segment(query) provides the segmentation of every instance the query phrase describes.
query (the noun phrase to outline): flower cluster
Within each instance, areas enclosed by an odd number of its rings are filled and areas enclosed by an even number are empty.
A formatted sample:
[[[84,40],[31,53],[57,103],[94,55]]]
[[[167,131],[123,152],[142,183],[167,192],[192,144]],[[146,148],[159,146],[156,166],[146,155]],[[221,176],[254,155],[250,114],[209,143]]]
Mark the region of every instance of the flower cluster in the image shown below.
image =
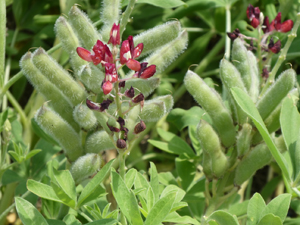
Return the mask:
[[[97,42],[94,46],[91,52],[88,50],[78,46],[77,51],[78,55],[85,61],[91,62],[95,65],[101,64],[105,69],[105,77],[102,84],[102,90],[105,95],[109,94],[113,88],[113,83],[119,81],[119,76],[117,71],[122,65],[126,65],[131,70],[136,71],[132,78],[138,77],[139,78],[145,79],[149,78],[155,74],[156,70],[156,66],[154,65],[147,66],[146,62],[142,63],[138,62],[135,58],[139,57],[143,49],[143,43],[139,43],[135,48],[133,38],[134,37],[130,36],[126,40],[122,42],[120,50],[119,59],[117,58],[118,50],[117,46],[121,44],[120,33],[120,25],[114,24],[111,30],[110,34],[110,38],[107,44],[112,44],[112,53],[108,45],[99,40]],[[117,66],[117,62],[120,62],[121,66]]]

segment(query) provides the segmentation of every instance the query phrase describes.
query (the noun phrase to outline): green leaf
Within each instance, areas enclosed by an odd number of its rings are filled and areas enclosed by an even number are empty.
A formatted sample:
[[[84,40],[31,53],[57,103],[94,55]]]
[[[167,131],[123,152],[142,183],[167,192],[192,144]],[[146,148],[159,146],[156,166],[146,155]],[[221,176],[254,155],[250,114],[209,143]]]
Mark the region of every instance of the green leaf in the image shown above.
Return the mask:
[[[182,181],[181,180],[182,188],[186,191],[192,182],[195,176],[196,170],[195,164],[185,159],[176,158],[175,163],[177,172]]]
[[[137,170],[133,168],[129,170],[125,175],[125,182],[128,189],[131,189],[132,185],[133,185],[137,174]]]
[[[38,182],[34,180],[29,179],[27,182],[27,189],[31,192],[42,198],[58,202],[63,203],[58,197],[51,186]]]
[[[299,137],[300,129],[300,115],[294,102],[291,98],[288,97],[283,100],[281,112],[280,117],[281,130],[287,147],[288,148],[293,167],[293,174],[294,178],[295,180],[300,171],[300,141]]]
[[[104,225],[114,225],[118,223],[118,221],[114,219],[108,218],[110,219],[103,219],[95,221],[85,224],[86,225],[101,225],[99,224]]]
[[[82,223],[77,220],[75,216],[71,214],[69,214],[67,215],[63,218],[63,220],[67,225],[82,225]]]
[[[276,216],[272,214],[268,214],[266,215],[261,219],[257,225],[282,225],[282,223],[279,217]]]
[[[197,220],[192,218],[188,216],[181,216],[177,213],[175,212],[171,212],[173,213],[168,214],[164,220],[162,221],[165,222],[174,223],[191,224],[200,225],[200,224]]]
[[[159,224],[164,220],[171,210],[176,198],[177,192],[172,192],[168,194],[160,199],[153,207],[148,214],[144,225],[150,225]]]
[[[25,161],[26,160],[27,160],[31,158],[43,150],[39,149],[35,149],[31,151],[26,155]]]
[[[27,179],[21,176],[21,175],[14,171],[9,169],[7,169],[3,174],[2,179],[1,181],[2,185],[6,185],[14,182],[18,182],[22,180]]]
[[[104,166],[83,189],[78,201],[77,207],[79,207],[86,202],[87,198],[98,188],[99,188],[101,183],[104,179],[110,170],[111,167],[114,160],[115,159],[113,159]]]
[[[111,172],[112,180],[111,184],[114,196],[122,212],[127,218],[131,224],[142,225],[143,225],[143,221],[139,211],[138,204],[134,195],[127,187],[125,183],[118,173],[117,173],[113,171]]]
[[[266,205],[263,199],[259,193],[255,193],[251,199],[250,200],[248,206],[247,214],[248,218],[247,221],[247,225],[256,225],[259,220],[261,216],[262,211],[263,211],[266,206]]]
[[[199,155],[200,155],[202,151],[200,142],[199,141],[197,138],[197,125],[191,125],[188,127],[189,137],[192,143],[192,145],[198,156]]]
[[[64,191],[58,184],[52,181],[51,180],[51,185],[57,196],[64,204],[72,208],[74,208],[76,204],[74,200],[70,198],[70,196],[66,193]]]
[[[154,203],[155,202],[157,202],[159,198],[159,179],[156,167],[154,163],[152,162],[150,162],[150,184],[154,193],[155,199]]]
[[[278,196],[269,203],[268,204],[264,209],[261,214],[260,218],[264,217],[266,215],[271,214],[269,213],[273,214],[281,219],[281,221],[282,223],[285,219],[286,218],[289,207],[291,200],[291,195],[286,193],[287,194],[282,194]]]
[[[246,200],[242,202],[239,202],[230,206],[228,210],[229,213],[237,216],[238,217],[242,216],[247,214],[247,210],[249,202],[249,200]]]
[[[174,190],[177,194],[176,196],[175,203],[176,203],[181,201],[185,195],[185,191],[178,187],[174,185],[168,185],[163,191],[161,194],[160,198],[163,198],[164,197],[170,193],[174,192]]]
[[[47,221],[45,219],[41,214],[31,203],[20,197],[15,197],[16,209],[20,218],[24,225],[48,225]]]
[[[146,191],[150,188],[150,184],[149,183],[143,175],[139,172],[138,172],[134,183],[135,189],[144,189],[138,193],[144,198],[147,199],[146,195]]]
[[[8,152],[17,162],[21,163],[22,161],[22,157],[15,152],[13,151],[8,151]]]
[[[209,116],[204,110],[197,106],[194,106],[188,110],[180,109],[182,108],[177,108],[172,110],[167,117],[167,121],[174,124],[177,128],[177,129],[181,131],[184,128],[188,126],[198,124],[201,118],[202,119],[203,119],[210,123],[212,123],[210,118]]]
[[[137,3],[145,3],[153,5],[158,7],[165,8],[175,8],[182,5],[186,5],[185,4],[183,1],[179,0],[148,0],[138,0]],[[122,6],[124,6],[128,4],[128,0],[124,0],[122,3]]]
[[[69,170],[67,170],[57,171],[57,170],[53,168],[54,177],[61,190],[71,199],[74,201],[74,206],[75,206],[77,201],[77,197],[75,187],[75,183],[71,174]]]
[[[66,223],[60,220],[48,219],[46,220],[49,225],[66,225]]]
[[[258,111],[254,104],[248,95],[242,90],[238,88],[232,88],[231,91],[234,98],[237,103],[242,109],[253,121],[263,138],[270,150],[274,158],[278,164],[283,174],[289,182],[291,178],[288,169],[288,167],[283,157],[279,151],[276,147],[269,133],[262,120],[261,116],[260,116]]]
[[[219,210],[214,212],[209,216],[208,220],[215,220],[220,225],[236,225],[234,224],[239,225],[238,221],[236,216],[222,210]]]

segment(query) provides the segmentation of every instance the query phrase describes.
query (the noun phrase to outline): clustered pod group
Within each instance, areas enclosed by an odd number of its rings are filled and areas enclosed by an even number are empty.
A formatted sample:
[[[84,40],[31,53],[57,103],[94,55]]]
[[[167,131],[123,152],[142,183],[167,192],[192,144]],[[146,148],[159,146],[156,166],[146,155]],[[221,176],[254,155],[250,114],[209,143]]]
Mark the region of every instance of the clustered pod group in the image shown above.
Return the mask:
[[[217,91],[197,74],[189,70],[186,74],[184,79],[185,85],[188,91],[211,118],[211,124],[202,119],[198,125],[197,136],[201,144],[203,152],[202,166],[204,173],[208,179],[219,178],[223,177],[225,173],[233,171],[234,175],[234,184],[240,185],[247,180],[259,169],[271,162],[272,156],[267,146],[263,141],[261,136],[252,122],[231,96],[231,88],[238,88],[246,92],[255,104],[270,133],[277,131],[280,127],[279,118],[282,101],[289,95],[298,95],[298,91],[295,87],[296,79],[296,74],[293,69],[289,69],[282,72],[271,86],[260,96],[262,85],[262,77],[260,76],[257,61],[255,55],[244,46],[243,40],[236,38],[233,43],[231,62],[223,58],[220,63],[220,77],[224,86],[227,95],[221,96]],[[276,137],[275,143],[280,143],[276,140],[282,136]]]
[[[71,164],[71,172],[76,182],[79,183],[100,169],[101,162],[100,153],[105,150],[116,149],[120,142],[119,134],[114,134],[113,129],[122,129],[122,124],[116,115],[117,107],[111,96],[104,96],[101,84],[105,78],[105,72],[104,67],[84,60],[77,54],[76,49],[81,46],[93,53],[93,46],[99,41],[109,42],[111,27],[121,19],[119,7],[115,7],[109,0],[103,0],[103,11],[100,16],[104,25],[99,32],[84,12],[82,12],[76,5],[71,8],[67,18],[61,16],[56,20],[55,30],[64,50],[69,54],[69,60],[73,73],[71,74],[60,65],[44,49],[38,48],[34,53],[28,52],[21,58],[20,65],[23,72],[29,81],[39,93],[43,95],[48,102],[39,109],[35,116],[36,123],[49,135],[57,141],[65,152],[67,158]],[[121,89],[125,91],[133,88],[136,95],[142,94],[144,99],[150,95],[158,86],[160,82],[159,74],[187,47],[187,32],[182,29],[178,21],[171,21],[132,37],[135,42],[144,44],[144,50],[140,56],[143,62],[156,65],[156,73],[153,77],[146,79],[129,79]],[[171,95],[157,97],[150,100],[143,100],[143,104],[134,104],[123,101],[121,107],[128,132],[125,144],[146,128],[145,122],[155,122],[172,109],[173,105],[173,99]],[[103,110],[92,111],[86,104],[87,97],[96,102],[109,102]],[[132,71],[125,75],[124,80],[132,76]],[[114,4],[120,4],[120,1],[114,1]],[[110,45],[111,51],[115,51]],[[90,164],[94,166],[85,166]]]

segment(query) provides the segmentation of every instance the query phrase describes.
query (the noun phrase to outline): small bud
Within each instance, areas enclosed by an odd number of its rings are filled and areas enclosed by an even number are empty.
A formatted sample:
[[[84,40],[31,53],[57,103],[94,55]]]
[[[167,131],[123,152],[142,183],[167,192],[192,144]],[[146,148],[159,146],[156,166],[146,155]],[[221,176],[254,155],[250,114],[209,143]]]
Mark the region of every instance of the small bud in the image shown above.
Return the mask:
[[[276,54],[280,52],[279,51],[281,50],[281,42],[279,39],[275,44],[274,42],[272,38],[271,37],[268,47],[269,50]]]
[[[103,83],[102,88],[104,95],[106,95],[110,93],[113,88],[113,86],[111,82],[109,81],[107,81]]]
[[[117,147],[120,149],[125,149],[126,147],[126,141],[123,139],[118,139],[116,143]]]
[[[233,32],[232,33],[228,32],[227,31],[227,36],[233,41],[239,36],[237,35]]]
[[[141,73],[140,78],[145,79],[152,77],[156,72],[156,65],[150,65],[149,67],[145,68],[143,72]]]
[[[89,62],[93,61],[91,56],[91,52],[81,47],[77,47],[77,48],[76,50],[79,56],[80,57],[84,60]]]
[[[133,99],[132,100],[133,103],[138,103],[144,100],[144,95],[141,93],[138,95]]]
[[[101,112],[107,109],[108,109],[109,106],[112,102],[112,100],[108,99],[106,100],[104,100],[100,105],[100,110]]]
[[[135,58],[139,57],[140,56],[142,51],[143,51],[143,47],[144,47],[143,43],[139,43],[134,49],[132,57]]]
[[[281,27],[279,31],[285,33],[290,31],[293,27],[293,21],[291,20],[288,20],[284,21],[281,25]]]
[[[125,120],[122,118],[120,116],[117,120],[118,123],[120,124],[121,128],[125,125]]]
[[[146,129],[146,125],[145,124],[142,120],[135,126],[134,131],[135,134],[139,134],[140,133]]]
[[[125,96],[127,96],[129,98],[133,98],[134,96],[134,89],[131,85],[131,88],[125,91]]]
[[[112,43],[112,45],[119,45],[120,43],[120,24],[117,25],[114,23],[111,30],[110,34],[110,38],[108,42],[108,44]]]
[[[125,81],[121,81],[120,83],[119,81],[119,88],[124,88],[125,86]]]

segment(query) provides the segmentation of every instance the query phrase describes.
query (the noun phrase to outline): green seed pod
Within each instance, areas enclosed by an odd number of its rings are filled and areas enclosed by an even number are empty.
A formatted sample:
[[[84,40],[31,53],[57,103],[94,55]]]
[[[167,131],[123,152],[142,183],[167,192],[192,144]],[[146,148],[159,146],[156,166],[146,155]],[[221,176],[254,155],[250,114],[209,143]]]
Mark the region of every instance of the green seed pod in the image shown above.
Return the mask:
[[[26,77],[39,93],[41,93],[46,99],[50,101],[49,103],[52,108],[76,130],[79,130],[79,126],[74,120],[72,116],[72,111],[73,111],[71,103],[69,101],[58,88],[54,85],[36,68],[32,62],[31,57],[31,53],[27,52],[22,58],[20,62],[20,65]]]
[[[266,92],[257,103],[256,105],[259,112],[263,120],[267,118],[280,103],[285,96],[292,90],[295,84],[296,78],[296,74],[294,70],[292,69],[288,69],[281,73],[279,77],[272,86],[270,86],[268,90]]]
[[[77,184],[81,183],[84,180],[96,173],[100,169],[101,163],[101,159],[99,155],[97,154],[90,154],[92,153],[79,157],[72,165],[70,171],[72,175],[76,185]]]
[[[248,92],[250,90],[251,84],[251,71],[247,53],[247,50],[243,42],[240,38],[236,38],[233,43],[232,52],[232,61],[240,73],[243,81]]]
[[[272,158],[272,156],[266,144],[264,143],[259,145],[258,145],[252,149],[250,151],[241,161],[238,165],[235,174],[235,178],[234,180],[235,184],[240,185],[247,180],[259,169],[271,162]]]
[[[101,32],[100,32],[105,42],[109,42],[108,41],[110,37],[110,32],[113,25],[115,23],[117,24],[119,20],[120,10],[120,0],[103,0],[102,2],[102,6],[103,10],[101,12],[101,18],[100,16],[101,22],[102,20],[104,24],[102,28],[101,27]]]
[[[201,146],[203,150],[204,151],[209,154],[209,155],[211,159],[211,167],[213,175],[218,178],[222,176],[226,171],[228,167],[228,163],[226,155],[223,153],[219,137],[210,124],[205,121],[206,120],[201,120],[197,128],[197,135],[200,141]]]
[[[210,88],[215,89],[215,84],[212,78],[208,77],[207,77],[203,79],[204,81]]]
[[[210,116],[212,118],[213,124],[216,128],[219,134],[221,140],[225,147],[229,147],[235,143],[235,138],[236,134],[232,119],[228,110],[224,105],[221,98],[217,92],[213,89],[209,88],[209,86],[196,74],[188,69],[184,79],[185,85],[190,94],[194,97],[197,102],[201,105]]]
[[[235,67],[235,66],[225,59],[222,59],[220,63],[220,76],[222,80],[223,83],[227,89],[227,91],[231,94],[230,89],[234,87],[237,87],[243,90],[247,93],[247,91],[242,80],[241,76],[239,72]],[[236,106],[233,108],[235,108],[239,124],[242,124],[246,122],[247,118],[247,116],[242,109],[234,102],[232,103]]]
[[[102,40],[102,38],[86,14],[79,9],[78,8],[78,7],[74,5],[70,10],[69,13],[69,18],[71,25],[76,33],[79,39],[83,44],[86,49],[90,50],[96,44],[97,40]]]
[[[150,77],[152,78],[144,79],[137,78],[135,79],[131,79],[127,81],[126,81],[125,85],[124,90],[128,89],[132,86],[134,89],[135,87],[135,94],[140,94],[138,93],[142,92],[145,98],[147,97],[159,86],[160,82],[160,78],[154,77]],[[138,91],[139,90],[141,91]]]
[[[34,64],[50,82],[63,92],[63,93],[69,100],[73,106],[77,105],[82,102],[86,98],[86,94],[82,87],[66,72],[57,62],[53,59],[41,48],[39,48],[36,52],[35,50],[32,60]]]
[[[212,180],[213,178],[212,167],[212,163],[211,158],[209,154],[207,152],[203,151],[203,157],[202,162],[203,172],[205,175],[207,179]]]
[[[134,37],[134,43],[138,44],[139,43],[143,43],[144,45],[143,51],[141,55],[141,56],[146,55],[155,50],[161,47],[176,38],[180,35],[181,27],[180,22],[178,21],[171,21],[153,28],[141,33],[138,35]]]
[[[50,109],[43,106],[37,111],[35,116],[35,120],[44,131],[55,139],[60,145],[63,148],[68,159],[72,162],[82,155],[83,151],[80,141],[80,137],[78,133],[64,120],[56,113]]]
[[[239,131],[237,138],[237,147],[238,157],[241,157],[245,155],[249,151],[251,143],[252,135],[252,127],[250,124],[246,123],[244,124],[243,125],[241,131]]]
[[[88,64],[83,66],[82,66],[80,71],[78,72],[78,76],[80,80],[81,80],[88,90],[92,91],[93,93],[98,94],[102,92],[101,84],[105,76],[105,74],[95,66],[90,64]]]
[[[251,81],[250,88],[248,91],[249,94],[254,103],[255,102],[256,102],[258,98],[260,91],[260,83],[261,77],[259,73],[256,56],[251,51],[247,51],[247,54],[250,67]]]
[[[105,114],[104,112],[94,111],[93,111],[96,118],[98,122],[109,135],[111,132],[107,125],[108,118]]]
[[[95,153],[97,154],[105,150],[115,149],[115,147],[110,138],[107,132],[103,131],[98,131],[88,136],[88,137],[85,144],[85,152],[88,153]]]
[[[80,104],[76,106],[73,112],[73,116],[75,120],[80,126],[82,128],[87,131],[93,129],[97,124],[97,120],[93,112],[84,104]]]
[[[276,146],[280,152],[281,153],[283,153],[287,151],[287,148],[284,140],[283,135],[278,136],[280,137],[275,137],[274,140],[274,142]]]

